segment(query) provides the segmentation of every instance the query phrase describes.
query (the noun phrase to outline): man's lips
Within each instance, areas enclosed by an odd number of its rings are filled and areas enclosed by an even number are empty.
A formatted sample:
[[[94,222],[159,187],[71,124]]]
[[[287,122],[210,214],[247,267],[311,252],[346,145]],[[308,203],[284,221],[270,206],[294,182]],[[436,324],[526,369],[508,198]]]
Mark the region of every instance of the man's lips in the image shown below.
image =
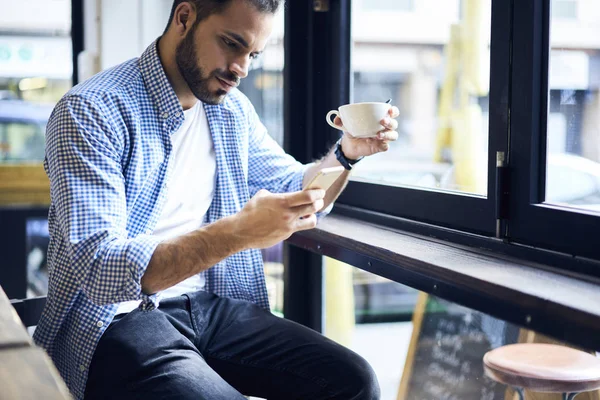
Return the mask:
[[[233,88],[237,87],[237,83],[232,82],[222,79],[218,77],[216,77],[221,83],[227,87],[229,87]]]

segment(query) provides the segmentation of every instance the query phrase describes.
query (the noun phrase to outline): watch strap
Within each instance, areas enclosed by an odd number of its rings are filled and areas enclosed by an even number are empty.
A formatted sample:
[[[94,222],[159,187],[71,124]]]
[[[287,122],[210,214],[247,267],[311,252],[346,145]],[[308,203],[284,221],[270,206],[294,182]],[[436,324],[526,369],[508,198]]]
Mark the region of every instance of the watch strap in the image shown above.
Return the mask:
[[[362,157],[358,159],[355,160],[347,158],[343,152],[341,144],[341,139],[340,139],[336,142],[335,149],[335,154],[336,158],[340,163],[346,170],[351,170],[353,167],[353,165],[360,161]]]

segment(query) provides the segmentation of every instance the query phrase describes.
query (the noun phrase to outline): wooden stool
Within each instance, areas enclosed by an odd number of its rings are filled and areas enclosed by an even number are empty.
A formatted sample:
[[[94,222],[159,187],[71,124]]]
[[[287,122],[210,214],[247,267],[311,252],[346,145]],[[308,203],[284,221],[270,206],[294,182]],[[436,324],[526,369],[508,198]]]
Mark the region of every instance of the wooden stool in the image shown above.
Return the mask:
[[[503,346],[486,353],[483,358],[485,374],[495,381],[514,387],[519,394],[521,400],[524,400],[524,388],[532,391],[552,393],[562,393],[565,400],[572,400],[580,393],[600,388],[600,360],[592,355],[582,351],[562,346],[552,344],[530,343],[522,343]]]

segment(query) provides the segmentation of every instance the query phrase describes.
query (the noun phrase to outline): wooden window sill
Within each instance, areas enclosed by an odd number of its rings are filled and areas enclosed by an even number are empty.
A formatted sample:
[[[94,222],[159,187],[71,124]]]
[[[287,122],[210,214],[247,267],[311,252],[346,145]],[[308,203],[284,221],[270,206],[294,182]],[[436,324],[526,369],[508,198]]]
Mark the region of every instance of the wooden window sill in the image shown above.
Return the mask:
[[[464,246],[379,226],[345,216],[329,215],[315,229],[294,234],[287,242],[300,247],[347,263],[356,267],[513,323],[554,337],[561,340],[596,350],[600,350],[600,284],[592,279],[569,276],[545,266],[499,255],[476,248]]]

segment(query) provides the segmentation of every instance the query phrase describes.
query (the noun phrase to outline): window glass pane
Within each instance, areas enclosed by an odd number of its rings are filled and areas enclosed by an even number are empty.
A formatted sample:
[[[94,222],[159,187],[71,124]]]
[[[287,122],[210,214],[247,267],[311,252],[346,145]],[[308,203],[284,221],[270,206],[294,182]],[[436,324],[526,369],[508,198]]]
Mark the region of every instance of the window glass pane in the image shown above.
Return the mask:
[[[14,122],[0,121],[0,162],[6,163],[9,162],[23,162],[43,160],[44,156],[45,136],[45,120],[33,120],[26,122]],[[33,106],[27,107],[31,110]]]
[[[12,204],[47,204],[49,200],[49,183],[41,163],[44,158],[46,124],[55,104],[72,86],[71,0],[32,0],[25,3],[6,0],[0,0],[0,81],[0,168],[4,180],[0,192],[0,205]],[[46,256],[48,244],[47,218],[28,218],[26,222],[26,238],[16,238],[26,241],[26,265],[17,265],[12,268],[22,268],[21,272],[27,274],[27,286],[26,293],[28,297],[45,295],[47,291],[47,277]]]
[[[414,0],[370,0],[362,3],[364,10],[381,10],[385,11],[389,10],[400,11],[411,11],[414,7]]]
[[[352,40],[353,102],[381,102],[390,98],[400,111],[397,143],[392,144],[388,152],[367,158],[356,166],[353,179],[388,185],[407,185],[465,192],[486,196],[487,188],[489,60],[491,0],[450,0],[441,2],[434,0],[412,0],[409,8],[398,9],[397,2],[378,1],[375,8],[369,0],[353,0]]]
[[[552,11],[554,18],[561,18],[572,19],[577,17],[577,0],[552,0]]]
[[[48,222],[46,218],[27,218],[26,225],[27,281],[27,297],[34,297],[47,295],[48,281],[47,254],[49,239]]]
[[[599,96],[600,80],[600,4],[597,0],[561,1],[552,1],[551,22],[551,44],[549,82],[549,100],[547,128],[547,160],[546,201],[555,204],[559,204],[591,210],[600,211],[600,100]],[[566,2],[573,11],[566,20]]]
[[[239,88],[251,101],[267,131],[279,144],[283,146],[283,76],[284,54],[284,16],[283,7],[275,17],[273,31],[264,51],[257,59],[253,60],[247,77],[241,81]]]
[[[284,54],[284,14],[282,8],[275,17],[273,32],[263,53],[253,63],[247,77],[241,81],[239,88],[251,101],[268,132],[279,144],[283,145],[283,76]],[[283,279],[284,268],[283,261],[283,245],[280,243],[270,248],[262,250],[265,267],[265,275],[271,310],[281,316],[283,312],[283,294],[284,290]]]
[[[44,134],[46,122],[54,105],[71,86],[72,76],[71,0],[54,0],[50,2],[43,0],[32,0],[18,7],[8,0],[0,0],[0,89],[0,163],[42,162],[43,158]]]
[[[375,371],[381,390],[381,400],[407,399],[484,400],[516,399],[513,389],[491,379],[484,374],[483,358],[487,352],[505,345],[517,343],[549,343],[578,348],[489,315],[422,292],[355,268],[332,259],[326,258],[325,267],[325,336],[348,347],[366,359]],[[526,391],[526,398],[534,398],[535,394]]]

